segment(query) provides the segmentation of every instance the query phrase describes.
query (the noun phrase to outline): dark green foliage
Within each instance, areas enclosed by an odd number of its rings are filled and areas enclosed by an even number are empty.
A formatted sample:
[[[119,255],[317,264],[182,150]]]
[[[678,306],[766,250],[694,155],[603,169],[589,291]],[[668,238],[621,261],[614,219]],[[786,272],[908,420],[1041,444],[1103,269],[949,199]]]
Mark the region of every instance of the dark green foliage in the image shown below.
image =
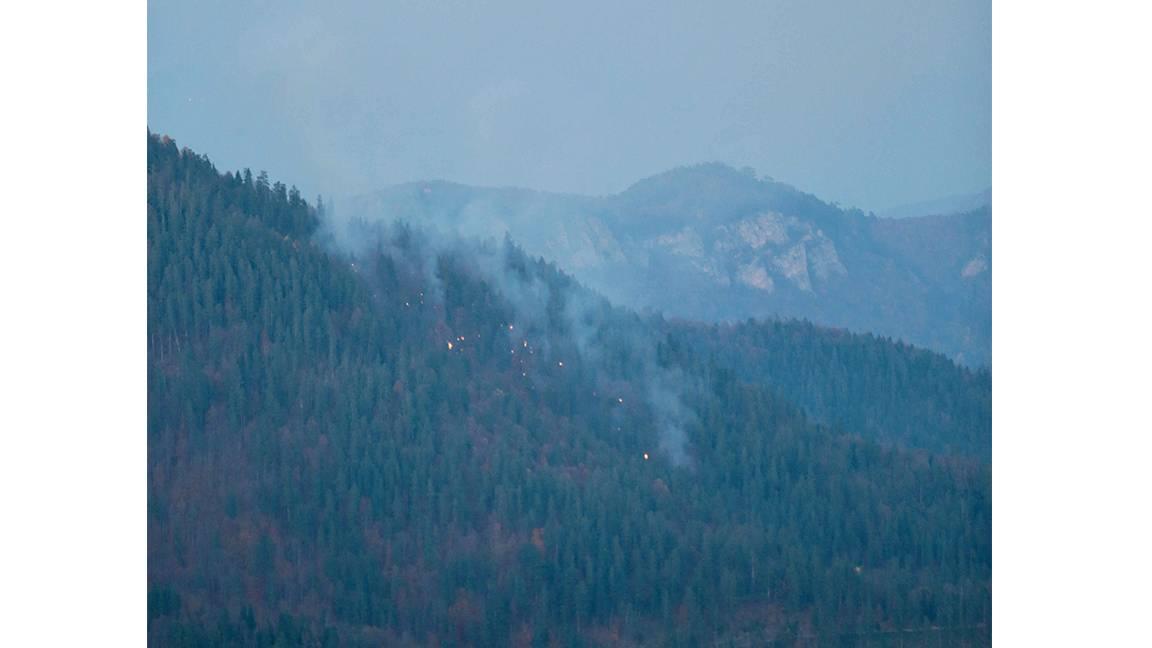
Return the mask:
[[[793,383],[759,379],[753,361],[734,362],[725,335],[752,336],[753,331],[695,333],[608,307],[548,264],[528,258],[510,243],[469,250],[436,250],[404,228],[387,231],[353,259],[327,252],[314,242],[320,215],[294,192],[247,173],[219,175],[206,159],[149,135],[149,632],[152,645],[598,645],[628,643],[692,645],[741,636],[757,644],[794,637],[880,636],[893,629],[990,625],[991,547],[990,469],[980,460],[882,446],[850,428],[870,413],[828,403],[814,410],[843,429],[809,422],[795,393],[840,371],[826,368]],[[658,449],[662,419],[651,393],[652,376],[679,377],[689,461],[677,468]],[[865,354],[842,365],[865,372],[916,364],[903,348],[874,340],[844,352]],[[528,317],[511,296],[517,286],[540,290],[540,317]],[[773,370],[829,357],[825,351],[772,362]],[[823,387],[822,394],[850,397],[865,386]],[[495,260],[502,281],[479,268]],[[952,385],[940,393],[973,397]]]
[[[769,386],[800,406],[812,417],[866,437],[917,448],[991,459],[991,374],[987,369],[973,370],[954,363],[940,355],[883,338],[818,327],[806,322],[750,321],[741,324],[708,326],[683,323],[666,324],[668,350],[684,357],[711,358],[735,369],[742,379]]]

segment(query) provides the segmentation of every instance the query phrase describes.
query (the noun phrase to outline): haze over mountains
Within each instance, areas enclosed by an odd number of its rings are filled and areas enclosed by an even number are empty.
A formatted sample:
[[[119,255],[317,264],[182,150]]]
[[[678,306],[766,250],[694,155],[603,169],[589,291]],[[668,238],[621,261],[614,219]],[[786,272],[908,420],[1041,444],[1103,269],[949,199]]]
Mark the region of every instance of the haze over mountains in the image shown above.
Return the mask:
[[[492,2],[193,3],[149,0],[148,87],[148,141],[148,642],[150,646],[549,646],[989,645],[991,638],[991,210],[982,203],[930,203],[881,219],[867,210],[991,185],[991,5],[967,2],[534,3],[515,0]],[[797,186],[759,176],[766,169]]]
[[[518,0],[479,3],[346,1],[335,7],[305,3],[194,3],[154,0],[149,3],[149,120],[183,145],[210,152],[223,169],[250,166],[301,188],[306,195],[356,195],[409,180],[439,178],[480,186],[510,186],[598,195],[618,192],[637,179],[680,165],[713,160],[762,169],[824,198],[867,210],[983,188],[991,184],[991,3],[967,0],[800,3],[775,0],[727,3],[721,8],[698,2],[621,3],[602,0],[546,5]]]
[[[952,214],[972,211],[986,207],[990,208],[992,204],[992,189],[988,188],[980,192],[948,196],[926,201],[921,201],[900,205],[879,211],[877,215],[883,218],[903,218]]]
[[[463,236],[500,239],[508,234],[531,255],[543,256],[620,305],[657,310],[669,316],[706,321],[737,321],[749,318],[805,318],[819,324],[887,336],[938,351],[963,364],[988,366],[991,361],[991,206],[960,213],[886,220],[828,203],[785,184],[717,163],[678,168],[640,181],[621,193],[599,197],[549,193],[513,188],[483,188],[436,181],[408,183],[340,203],[337,217],[402,220]]]

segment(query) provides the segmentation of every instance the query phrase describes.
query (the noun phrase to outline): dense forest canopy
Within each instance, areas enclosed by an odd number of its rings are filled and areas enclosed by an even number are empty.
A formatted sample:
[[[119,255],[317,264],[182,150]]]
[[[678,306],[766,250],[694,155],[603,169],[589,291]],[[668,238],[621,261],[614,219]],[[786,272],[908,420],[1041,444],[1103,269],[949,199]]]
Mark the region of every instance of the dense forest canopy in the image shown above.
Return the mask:
[[[323,207],[259,173],[219,173],[207,159],[151,133],[148,138],[149,494],[149,638],[152,645],[759,645],[803,640],[852,645],[893,640],[988,643],[991,618],[990,376],[904,344],[786,321],[717,326],[672,322],[613,306],[550,264],[525,254],[514,241],[447,241],[404,223],[356,223],[337,233],[326,228]]]

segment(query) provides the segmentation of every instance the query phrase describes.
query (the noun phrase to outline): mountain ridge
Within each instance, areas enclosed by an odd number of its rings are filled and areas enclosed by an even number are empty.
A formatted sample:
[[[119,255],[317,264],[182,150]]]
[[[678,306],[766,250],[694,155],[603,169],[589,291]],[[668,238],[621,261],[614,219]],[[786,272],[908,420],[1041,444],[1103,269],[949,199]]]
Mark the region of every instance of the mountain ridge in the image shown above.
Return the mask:
[[[876,213],[878,217],[885,218],[909,218],[938,215],[944,215],[968,212],[992,206],[992,188],[990,187],[982,191],[970,193],[958,194],[927,200],[903,204],[887,208]]]
[[[844,209],[791,186],[716,162],[675,168],[638,181],[621,192],[605,196],[583,196],[510,188],[480,188],[454,183],[407,183],[349,200],[348,216],[369,219],[403,219],[462,235],[498,239],[509,233],[531,253],[549,259],[622,305],[658,310],[670,316],[711,321],[738,321],[751,317],[796,317],[831,326],[899,338],[975,366],[991,364],[991,224],[981,211],[907,219],[878,219],[856,209]],[[934,259],[904,242],[913,239],[930,243],[939,238],[934,250],[946,252]]]

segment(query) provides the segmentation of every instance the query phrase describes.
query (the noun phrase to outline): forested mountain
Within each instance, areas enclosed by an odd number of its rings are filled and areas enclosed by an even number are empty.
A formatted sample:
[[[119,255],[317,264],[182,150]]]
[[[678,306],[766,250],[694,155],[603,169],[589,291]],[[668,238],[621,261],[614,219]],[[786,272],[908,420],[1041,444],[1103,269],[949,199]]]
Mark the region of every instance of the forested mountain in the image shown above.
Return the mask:
[[[542,256],[617,303],[637,309],[652,308],[671,316],[710,321],[738,321],[750,317],[805,318],[821,324],[898,338],[942,353],[971,366],[991,365],[991,240],[990,207],[963,214],[902,219],[882,219],[829,204],[789,186],[716,163],[680,168],[640,181],[622,193],[603,197],[572,196],[515,189],[487,189],[442,182],[425,182],[400,185],[341,203],[341,215],[371,219],[401,219],[464,235],[500,237],[509,232],[530,254]],[[931,240],[932,248],[905,243]]]
[[[323,209],[260,173],[219,173],[206,158],[148,135],[149,355],[148,431],[149,639],[151,645],[743,645],[934,643],[980,645],[991,638],[990,378],[939,356],[888,340],[781,321],[709,326],[620,309],[511,240],[487,243],[440,237],[403,224],[357,221],[327,231]],[[856,226],[831,207],[825,231]]]
[[[870,335],[825,329],[806,322],[749,321],[731,325],[705,325],[682,322],[668,324],[666,342],[731,368],[741,380],[767,386],[805,410],[808,417],[883,442],[953,454],[991,459],[991,373],[985,369],[974,371],[958,365],[938,354]]]

